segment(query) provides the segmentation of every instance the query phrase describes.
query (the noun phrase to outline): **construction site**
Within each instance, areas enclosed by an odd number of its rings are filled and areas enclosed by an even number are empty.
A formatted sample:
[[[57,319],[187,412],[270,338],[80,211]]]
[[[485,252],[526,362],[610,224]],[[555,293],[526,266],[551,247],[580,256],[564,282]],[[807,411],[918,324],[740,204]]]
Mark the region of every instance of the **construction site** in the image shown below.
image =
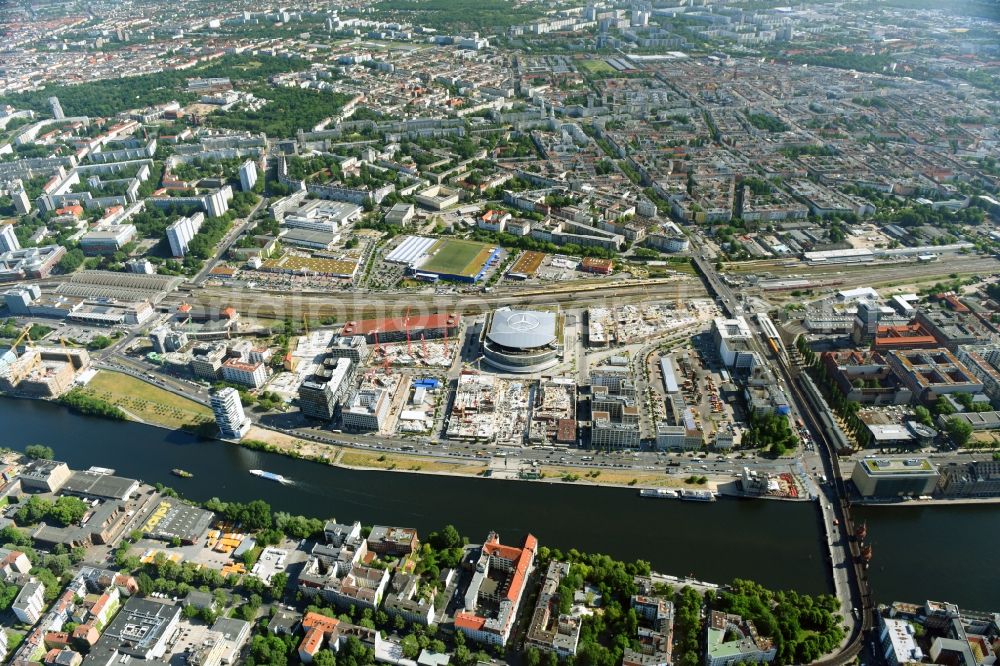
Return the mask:
[[[591,308],[587,310],[588,332],[588,345],[596,347],[601,347],[634,343],[682,329],[709,320],[708,314],[711,309],[711,302],[700,303],[696,301],[685,302],[635,305],[630,304],[612,308]]]
[[[30,339],[32,324],[28,324],[8,350],[0,354],[0,392],[35,398],[57,398],[70,389],[77,380],[91,376],[87,371],[90,365],[90,356],[86,350],[67,347],[64,340],[60,340],[60,346],[43,346],[26,343],[19,353],[18,348],[26,339]]]
[[[486,443],[520,443],[527,425],[531,405],[532,383],[527,380],[506,380],[494,375],[482,374],[472,371],[466,371],[459,377],[445,435],[450,439]]]

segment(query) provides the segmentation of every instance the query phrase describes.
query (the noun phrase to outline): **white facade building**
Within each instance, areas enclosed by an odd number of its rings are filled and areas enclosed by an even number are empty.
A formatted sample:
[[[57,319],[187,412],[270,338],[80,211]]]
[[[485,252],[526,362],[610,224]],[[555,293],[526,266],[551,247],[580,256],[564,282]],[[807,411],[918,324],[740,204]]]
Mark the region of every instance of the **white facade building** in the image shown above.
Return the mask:
[[[181,217],[166,228],[166,233],[170,246],[173,257],[184,257],[188,251],[189,243],[199,231],[205,217],[202,212],[197,212],[189,217]]]
[[[257,181],[258,176],[256,164],[251,160],[247,160],[239,167],[239,174],[242,191],[246,192],[251,191]]]
[[[211,406],[216,418],[216,422],[223,437],[231,439],[240,439],[245,435],[251,425],[249,420],[246,416],[237,390],[231,387],[226,387],[211,396]]]
[[[13,224],[4,224],[0,226],[0,254],[19,250],[21,247],[15,233]]]
[[[29,625],[33,625],[40,619],[44,606],[44,595],[45,589],[44,584],[37,580],[32,579],[22,587],[12,605],[12,609],[16,617],[22,622]]]
[[[266,366],[260,362],[253,363],[243,362],[236,359],[229,359],[222,364],[221,369],[221,374],[224,381],[235,383],[255,389],[263,386],[267,379],[267,375]]]

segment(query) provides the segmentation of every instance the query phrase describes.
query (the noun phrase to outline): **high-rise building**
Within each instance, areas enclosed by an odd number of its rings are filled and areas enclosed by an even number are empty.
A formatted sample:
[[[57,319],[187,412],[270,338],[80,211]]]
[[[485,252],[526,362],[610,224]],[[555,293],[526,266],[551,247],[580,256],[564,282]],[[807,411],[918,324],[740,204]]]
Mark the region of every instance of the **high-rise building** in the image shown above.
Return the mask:
[[[54,118],[57,120],[65,119],[65,115],[62,108],[58,97],[53,96],[48,99],[48,102]]]
[[[188,248],[190,242],[198,232],[205,218],[204,213],[197,212],[188,217],[181,217],[166,228],[166,233],[170,246],[173,257],[182,257],[186,255]]]
[[[244,192],[252,190],[257,181],[257,177],[258,177],[256,165],[253,161],[248,159],[239,167],[239,172],[241,187]]]
[[[211,405],[221,435],[228,439],[241,439],[249,429],[251,424],[245,413],[237,390],[231,387],[226,387],[213,394],[211,398]]]
[[[4,253],[17,251],[21,248],[12,224],[0,224],[0,254]]]
[[[23,186],[12,189],[11,196],[15,209],[19,215],[26,215],[30,213],[32,208],[30,199]]]

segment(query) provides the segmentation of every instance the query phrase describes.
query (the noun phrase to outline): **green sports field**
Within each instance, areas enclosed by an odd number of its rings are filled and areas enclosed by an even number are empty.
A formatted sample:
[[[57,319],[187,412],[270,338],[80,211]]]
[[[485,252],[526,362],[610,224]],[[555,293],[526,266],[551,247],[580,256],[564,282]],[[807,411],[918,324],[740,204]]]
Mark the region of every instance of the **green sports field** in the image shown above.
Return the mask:
[[[431,256],[420,266],[419,270],[431,273],[469,277],[473,277],[477,275],[489,259],[494,249],[494,246],[476,242],[448,239],[442,239],[435,244],[430,252]]]
[[[588,72],[595,74],[613,74],[616,70],[603,60],[586,60],[578,63],[578,66]]]

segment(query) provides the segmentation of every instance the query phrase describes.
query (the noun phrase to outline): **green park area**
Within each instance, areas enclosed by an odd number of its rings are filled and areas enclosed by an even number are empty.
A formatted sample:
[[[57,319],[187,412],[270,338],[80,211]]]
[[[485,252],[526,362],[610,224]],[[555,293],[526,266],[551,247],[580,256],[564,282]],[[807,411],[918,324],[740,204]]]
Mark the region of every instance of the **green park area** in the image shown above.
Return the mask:
[[[120,373],[102,370],[83,388],[83,393],[92,397],[101,399],[117,407],[132,416],[148,423],[173,428],[178,428],[212,419],[212,413],[209,408],[191,400],[162,389],[130,376]]]

